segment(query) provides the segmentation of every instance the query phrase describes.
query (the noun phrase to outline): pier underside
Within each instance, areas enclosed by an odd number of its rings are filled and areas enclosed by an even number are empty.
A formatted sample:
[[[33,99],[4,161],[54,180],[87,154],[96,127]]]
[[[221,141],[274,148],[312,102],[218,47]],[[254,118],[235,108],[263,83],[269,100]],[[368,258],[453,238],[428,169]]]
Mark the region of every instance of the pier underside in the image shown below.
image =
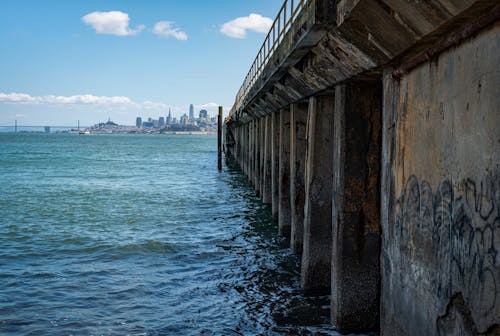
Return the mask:
[[[288,28],[268,51],[267,61],[251,69],[226,122],[226,154],[237,162],[265,203],[270,203],[280,233],[289,239],[292,250],[302,255],[301,283],[304,289],[330,291],[332,322],[343,332],[378,330],[384,335],[500,335],[500,88],[500,4],[495,0],[436,0],[423,2],[402,0],[308,0],[294,15]]]

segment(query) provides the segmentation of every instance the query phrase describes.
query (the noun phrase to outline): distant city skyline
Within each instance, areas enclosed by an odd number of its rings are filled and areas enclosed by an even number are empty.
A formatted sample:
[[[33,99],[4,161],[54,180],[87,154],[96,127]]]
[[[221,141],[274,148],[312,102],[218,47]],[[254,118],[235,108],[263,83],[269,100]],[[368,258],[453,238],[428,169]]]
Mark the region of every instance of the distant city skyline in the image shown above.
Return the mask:
[[[214,113],[212,117],[206,109],[200,109],[196,117],[193,104],[190,104],[189,109],[189,116],[186,112],[178,118],[171,115],[171,111],[165,116],[161,115],[157,118],[149,116],[143,118],[141,115],[136,117],[135,122],[135,127],[150,127],[161,128],[168,125],[177,124],[194,125],[198,126],[199,123],[209,123],[211,122],[216,123],[217,119],[216,118],[217,113]]]
[[[16,120],[23,125],[75,125],[78,121],[88,125],[110,117],[120,124],[132,124],[137,114],[167,115],[170,108],[172,116],[178,118],[189,111],[189,104],[193,103],[195,111],[205,109],[214,114],[219,104],[223,106],[226,114],[232,105],[236,94],[282,2],[264,0],[246,1],[221,0],[214,3],[203,0],[181,1],[143,1],[139,2],[112,0],[105,2],[97,1],[19,0],[4,2],[0,5],[0,43],[4,46],[0,58],[0,125],[11,125]]]
[[[83,121],[79,119],[72,121],[74,122],[65,123],[61,122],[49,123],[50,122],[33,123],[25,118],[15,118],[12,122],[0,123],[0,126],[15,126],[16,123],[20,126],[34,126],[38,127],[49,126],[76,126]],[[158,118],[159,121],[163,117],[166,124],[169,116],[170,115],[171,120],[175,119],[179,120],[183,115],[189,116],[190,112],[190,108],[186,109],[178,108],[174,107],[175,111],[179,111],[176,114],[174,111],[171,106],[166,113],[157,115],[151,114],[145,111],[144,115],[147,114],[150,119]],[[193,119],[200,118],[200,112],[209,116],[212,115],[216,115],[218,110],[218,105],[213,104],[203,105],[194,105],[193,106]],[[116,121],[110,115],[106,116],[103,113],[99,120],[95,120],[81,124],[88,126],[98,123],[109,121],[107,120]],[[122,122],[120,120],[120,124],[129,126],[133,125],[137,125],[138,119],[143,120],[142,115],[137,115],[137,116]],[[195,112],[199,108],[198,114]],[[227,113],[228,109],[224,112]]]

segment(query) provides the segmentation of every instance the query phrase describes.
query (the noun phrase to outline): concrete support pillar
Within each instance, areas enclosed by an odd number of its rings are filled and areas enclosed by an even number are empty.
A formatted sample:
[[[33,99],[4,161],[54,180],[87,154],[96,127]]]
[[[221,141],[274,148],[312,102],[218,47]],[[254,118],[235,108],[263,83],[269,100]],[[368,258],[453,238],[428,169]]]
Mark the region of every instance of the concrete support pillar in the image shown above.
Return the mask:
[[[304,208],[305,198],[305,164],[307,144],[306,131],[308,104],[292,104],[290,112],[290,196],[291,218],[291,231],[290,246],[293,251],[298,253],[302,253],[303,235]]]
[[[264,119],[265,123],[264,131],[264,164],[263,173],[264,177],[263,182],[263,203],[268,204],[272,204],[272,187],[271,189],[272,181],[271,177],[272,161],[272,153],[271,149],[272,145],[271,136],[272,129],[271,116],[267,115]]]
[[[236,141],[235,148],[234,158],[237,164],[241,167],[241,160],[240,162],[241,156],[241,140],[240,136],[241,132],[241,127],[236,127],[233,129],[233,133]]]
[[[249,181],[253,186],[254,174],[254,159],[255,141],[254,132],[255,130],[253,121],[249,122],[249,173],[248,175]]]
[[[242,153],[241,151],[242,159],[242,170],[246,176],[247,172],[247,167],[246,163],[247,153],[247,124],[245,124],[241,126],[242,130],[242,135],[241,133],[242,141]]]
[[[272,114],[271,121],[271,141],[272,143],[271,148],[272,156],[271,160],[272,164],[271,171],[271,176],[272,184],[271,182],[272,192],[272,208],[273,218],[276,224],[278,223],[279,199],[279,140],[280,136],[279,119],[280,112],[278,110]]]
[[[308,111],[308,142],[305,171],[305,188],[304,231],[301,277],[302,286],[306,289],[330,289],[331,271],[332,215],[332,186],[333,144],[333,124],[335,100],[333,94],[309,98]]]
[[[334,239],[332,254],[332,320],[342,332],[355,332],[379,329],[380,261],[380,190],[382,85],[378,82],[356,82],[337,86],[335,92],[334,144],[333,213],[333,233]]]
[[[280,110],[280,115],[279,160],[279,197],[278,220],[279,234],[290,239],[291,226],[290,217],[291,219],[290,208],[290,108]]]
[[[249,138],[248,136],[249,142],[249,167],[249,171],[248,178],[250,183],[252,184],[253,178],[253,168],[254,160],[253,155],[254,147],[254,143],[253,130],[254,132],[253,122],[249,122]]]
[[[248,143],[248,139],[247,134],[248,124],[244,124],[243,126],[242,124],[242,142],[243,146],[242,153],[242,160],[243,164],[242,165],[242,169],[245,175],[247,176],[248,172],[247,171],[247,161]]]
[[[246,132],[245,136],[246,146],[245,156],[247,157],[245,159],[246,175],[248,179],[250,176],[251,171],[250,168],[250,153],[251,149],[250,134],[251,127],[250,123],[247,123],[246,126]]]
[[[254,189],[258,197],[260,194],[260,148],[261,150],[260,143],[260,139],[259,135],[260,131],[260,127],[259,120],[255,118],[253,122],[254,126],[254,135],[253,133],[254,139],[254,170],[253,181]]]
[[[240,168],[243,173],[245,173],[244,167],[244,163],[245,143],[244,139],[245,129],[245,125],[240,125],[239,130],[239,140],[241,144],[240,149],[239,158],[239,162]]]
[[[398,134],[398,111],[400,104],[401,93],[400,80],[393,77],[393,68],[389,67],[384,70],[383,81],[382,139],[381,192],[381,229],[383,233],[381,237],[381,299],[380,324],[381,334],[395,336],[400,330],[407,329],[408,324],[416,327],[412,330],[420,330],[421,320],[417,318],[414,322],[409,319],[401,321],[399,317],[405,315],[404,311],[412,311],[419,302],[414,302],[405,306],[395,303],[394,296],[400,297],[399,302],[408,300],[411,294],[408,290],[403,297],[396,289],[402,280],[394,281],[396,277],[401,279],[398,273],[393,272],[394,267],[398,267],[399,263],[394,263],[394,257],[400,254],[400,247],[407,248],[406,244],[400,244],[401,240],[396,240],[395,237],[403,237],[402,225],[397,230],[395,222],[400,204],[396,190],[396,178],[397,170],[394,165],[398,154],[397,148]],[[446,282],[446,278],[441,276],[440,267],[434,273]],[[409,267],[413,267],[404,259],[397,258]],[[439,260],[440,265],[446,264]],[[440,232],[448,233],[446,229]],[[442,243],[439,239],[435,241]],[[433,295],[431,291],[428,295]],[[409,238],[407,234],[404,235]]]
[[[238,134],[240,146],[238,147],[240,148],[238,158],[239,165],[242,172],[244,172],[244,166],[243,164],[245,147],[244,146],[244,125],[240,125],[242,126],[238,127]]]
[[[259,168],[259,172],[260,196],[263,201],[264,178],[265,174],[264,170],[265,152],[265,117],[261,117],[259,120],[259,137],[260,149]]]

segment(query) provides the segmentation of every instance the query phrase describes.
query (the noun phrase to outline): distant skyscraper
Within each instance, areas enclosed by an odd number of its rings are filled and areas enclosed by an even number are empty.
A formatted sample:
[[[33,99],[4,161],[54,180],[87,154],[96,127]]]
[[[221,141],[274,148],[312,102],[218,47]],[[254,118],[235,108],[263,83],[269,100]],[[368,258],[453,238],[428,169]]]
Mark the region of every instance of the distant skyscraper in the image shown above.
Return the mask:
[[[142,119],[141,117],[137,117],[136,120],[136,127],[141,127],[142,125]]]
[[[168,116],[166,120],[166,124],[168,125],[174,123],[172,122],[171,111],[169,107],[169,111]]]
[[[165,118],[163,117],[159,117],[159,127],[163,127],[165,124]]]
[[[193,104],[190,104],[189,111],[189,118],[190,120],[194,120],[194,108]]]
[[[188,117],[185,113],[182,117],[181,115],[180,123],[185,126],[186,125],[188,124]]]
[[[206,119],[208,118],[208,114],[207,110],[203,109],[199,111],[199,118],[202,119]]]

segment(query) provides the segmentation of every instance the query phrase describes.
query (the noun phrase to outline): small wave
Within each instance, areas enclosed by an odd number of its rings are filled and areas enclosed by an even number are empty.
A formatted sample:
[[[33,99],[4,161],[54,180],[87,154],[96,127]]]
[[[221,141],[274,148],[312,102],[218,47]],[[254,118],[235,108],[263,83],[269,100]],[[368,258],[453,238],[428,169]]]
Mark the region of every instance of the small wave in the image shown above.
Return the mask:
[[[63,248],[58,249],[58,252],[64,254],[109,254],[107,253],[116,254],[121,254],[128,255],[138,253],[168,253],[179,249],[179,245],[155,240],[149,240],[141,242],[127,243],[121,245],[106,241],[101,241],[90,244],[88,243],[83,246],[77,244],[81,244],[82,240],[79,238],[77,239],[67,239],[60,241]]]
[[[147,241],[138,243],[134,243],[126,244],[115,247],[111,249],[111,252],[121,252],[126,254],[141,253],[166,253],[174,251],[178,249],[178,245],[167,242],[164,242],[156,240],[149,240]]]

